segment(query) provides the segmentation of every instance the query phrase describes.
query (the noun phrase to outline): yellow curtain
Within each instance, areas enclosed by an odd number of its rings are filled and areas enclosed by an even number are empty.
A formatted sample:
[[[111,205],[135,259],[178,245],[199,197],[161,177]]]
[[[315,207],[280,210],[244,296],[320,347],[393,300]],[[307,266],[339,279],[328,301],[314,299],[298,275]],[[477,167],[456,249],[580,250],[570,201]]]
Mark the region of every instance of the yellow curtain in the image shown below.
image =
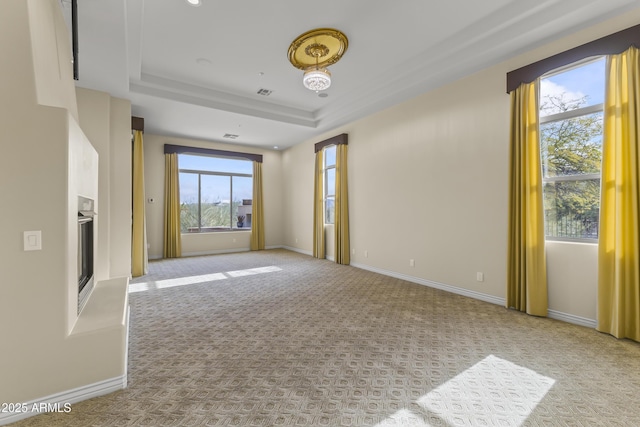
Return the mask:
[[[335,257],[336,263],[347,265],[350,263],[349,217],[348,198],[348,177],[347,158],[348,144],[340,144],[336,146],[336,177],[335,206],[335,224],[334,228],[335,238]]]
[[[507,306],[536,316],[546,316],[548,309],[547,284],[542,187],[538,117],[538,81],[528,84],[523,84],[511,93],[510,168],[508,251],[507,294]]]
[[[145,195],[144,172],[143,137],[142,131],[135,129],[134,134],[132,157],[132,277],[138,277],[148,273],[147,237],[146,234],[145,211]]]
[[[164,219],[165,223],[164,242],[164,250],[163,252],[164,258],[174,258],[181,257],[181,239],[180,216],[179,177],[178,176],[178,160],[176,152],[171,154],[165,154],[165,212]]]
[[[252,250],[262,250],[265,248],[264,223],[262,177],[262,162],[253,161],[253,190],[252,213],[250,248]]]
[[[638,144],[639,140],[640,106],[640,66],[638,49],[632,47],[624,53],[607,57],[606,90],[604,112],[603,157],[601,176],[601,198],[598,267],[598,323],[597,330],[608,333],[618,338],[627,338],[640,341],[640,229],[639,225],[640,195],[640,156]]]
[[[324,220],[324,202],[323,179],[323,151],[320,150],[316,152],[315,160],[314,181],[314,214],[313,218],[314,222],[313,245],[313,256],[317,258],[325,258],[325,243]]]

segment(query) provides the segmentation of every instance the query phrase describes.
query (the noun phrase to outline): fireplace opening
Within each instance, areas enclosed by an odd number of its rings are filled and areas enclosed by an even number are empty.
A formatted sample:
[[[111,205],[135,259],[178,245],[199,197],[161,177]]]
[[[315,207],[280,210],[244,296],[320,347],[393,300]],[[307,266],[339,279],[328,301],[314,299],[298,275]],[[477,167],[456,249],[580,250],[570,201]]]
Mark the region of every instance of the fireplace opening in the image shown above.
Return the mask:
[[[94,218],[95,214],[94,209],[94,200],[79,196],[78,199],[78,258],[77,262],[78,282],[78,315],[86,303],[94,285]]]

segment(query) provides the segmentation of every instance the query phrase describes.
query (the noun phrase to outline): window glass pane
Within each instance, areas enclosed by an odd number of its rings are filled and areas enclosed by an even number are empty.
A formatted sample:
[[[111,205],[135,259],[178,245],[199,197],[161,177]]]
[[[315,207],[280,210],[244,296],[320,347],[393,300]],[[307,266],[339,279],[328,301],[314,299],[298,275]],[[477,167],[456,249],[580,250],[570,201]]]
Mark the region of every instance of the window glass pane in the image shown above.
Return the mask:
[[[325,197],[335,195],[335,174],[336,172],[335,168],[331,168],[326,170],[325,181]]]
[[[560,113],[568,113],[558,117],[550,117],[540,125],[541,158],[543,177],[543,194],[546,236],[560,238],[597,239],[598,231],[600,180],[591,178],[598,175],[601,169],[603,116],[601,108],[590,109],[587,115],[582,108],[601,105],[604,99],[605,59],[599,60],[560,71],[541,80],[540,95],[540,118]],[[588,177],[584,174],[594,174]]]
[[[179,180],[180,201],[181,209],[181,233],[194,232],[198,232],[198,174],[188,173],[179,173]]]
[[[179,169],[196,170],[214,172],[224,172],[233,173],[252,174],[253,170],[253,164],[250,160],[231,159],[216,157],[197,155],[179,154]]]
[[[540,126],[541,152],[542,169],[544,177],[549,177],[591,173],[598,173],[600,169],[602,153],[602,121],[603,115],[601,112],[544,124]]]
[[[335,208],[335,201],[333,197],[330,197],[326,199],[325,204],[325,223],[328,224],[334,224],[335,222],[335,218],[334,214]]]
[[[545,183],[543,187],[544,199],[545,227],[545,233],[547,237],[575,238],[598,239],[598,230],[600,183],[599,179],[555,182]]]
[[[226,176],[206,175],[201,175],[201,227],[203,232],[216,230],[222,228],[231,228],[231,205],[230,182],[230,177]]]
[[[603,103],[604,99],[605,59],[602,58],[596,61],[541,79],[540,113],[541,117],[579,108]]]
[[[336,164],[336,145],[333,145],[325,147],[324,151],[325,167],[330,166],[332,166]]]
[[[253,185],[253,178],[247,177],[241,177],[233,176],[233,208],[233,215],[234,227],[243,228],[251,228]]]

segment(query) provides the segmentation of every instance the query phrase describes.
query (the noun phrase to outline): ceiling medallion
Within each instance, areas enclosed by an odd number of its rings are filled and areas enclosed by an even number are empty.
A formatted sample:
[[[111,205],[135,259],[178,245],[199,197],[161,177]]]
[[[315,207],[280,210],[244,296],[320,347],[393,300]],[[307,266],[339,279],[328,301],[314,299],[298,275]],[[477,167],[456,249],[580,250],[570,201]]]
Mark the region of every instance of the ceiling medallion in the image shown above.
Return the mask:
[[[289,60],[293,66],[304,71],[303,82],[305,87],[316,92],[327,89],[331,83],[331,73],[325,67],[337,63],[347,49],[348,45],[348,40],[346,36],[338,30],[327,28],[322,28],[309,31],[297,37],[291,44],[288,51],[288,56]]]

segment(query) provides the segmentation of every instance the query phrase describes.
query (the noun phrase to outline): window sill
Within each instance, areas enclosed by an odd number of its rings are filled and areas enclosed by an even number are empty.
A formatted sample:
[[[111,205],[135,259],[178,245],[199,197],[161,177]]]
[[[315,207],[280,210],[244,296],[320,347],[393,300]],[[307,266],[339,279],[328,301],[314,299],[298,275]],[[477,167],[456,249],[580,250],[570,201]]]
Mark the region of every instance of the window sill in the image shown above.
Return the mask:
[[[568,238],[550,237],[546,237],[545,240],[547,242],[560,243],[581,244],[598,245],[598,239],[576,238]]]

